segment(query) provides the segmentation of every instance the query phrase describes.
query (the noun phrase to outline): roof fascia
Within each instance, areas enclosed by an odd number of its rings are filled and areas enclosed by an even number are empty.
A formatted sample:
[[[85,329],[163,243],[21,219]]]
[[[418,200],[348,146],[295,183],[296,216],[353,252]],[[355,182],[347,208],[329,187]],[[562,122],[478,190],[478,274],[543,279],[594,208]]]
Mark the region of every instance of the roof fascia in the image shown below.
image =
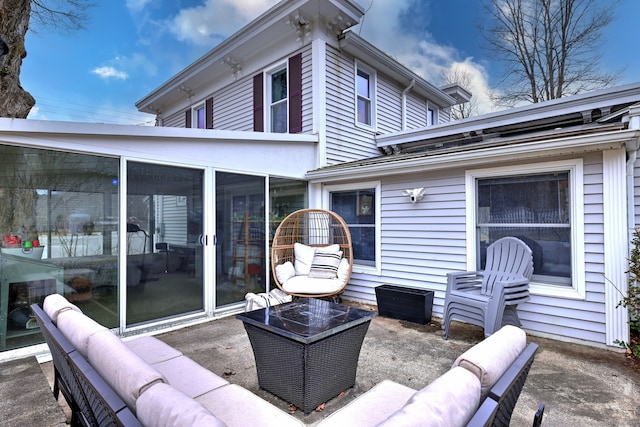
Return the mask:
[[[168,80],[159,87],[140,100],[135,104],[139,111],[154,111],[153,105],[158,99],[179,88],[188,80],[201,73],[218,63],[222,62],[241,46],[245,45],[257,40],[264,45],[264,40],[260,35],[275,25],[284,21],[292,14],[306,6],[320,12],[320,4],[326,2],[348,16],[355,26],[364,15],[364,9],[356,3],[350,0],[283,0],[278,3],[235,33],[224,40],[215,47]],[[329,22],[324,23],[329,26]]]
[[[451,152],[440,154],[407,156],[401,159],[394,159],[392,155],[376,164],[364,165],[353,162],[343,168],[319,169],[307,173],[306,177],[310,183],[330,183],[334,182],[359,180],[392,175],[429,172],[446,169],[475,166],[505,161],[521,160],[554,156],[609,149],[615,149],[635,140],[640,137],[640,130],[624,130],[603,133],[555,138],[551,135],[548,139],[530,142],[518,143],[512,140],[512,145],[498,145],[480,149]]]
[[[251,142],[318,143],[318,135],[278,133],[262,133],[246,131],[232,131],[228,130],[141,126],[102,124],[79,122],[50,121],[7,118],[0,118],[0,141],[5,137],[11,135],[21,135],[40,136],[44,139],[54,137],[89,137],[105,139],[132,138],[161,140],[170,139],[202,140],[209,141],[217,140]]]
[[[381,50],[365,40],[350,30],[343,33],[339,41],[339,46],[341,50],[350,54],[356,58],[362,60],[375,69],[408,86],[415,80],[415,84],[411,90],[416,92],[443,108],[458,104],[456,99],[448,95],[403,65]]]
[[[478,132],[487,129],[552,118],[628,103],[640,102],[640,82],[621,86],[524,106],[459,120],[426,128],[414,129],[381,135],[377,136],[377,144],[379,148],[435,138],[441,138],[458,135],[464,133]]]

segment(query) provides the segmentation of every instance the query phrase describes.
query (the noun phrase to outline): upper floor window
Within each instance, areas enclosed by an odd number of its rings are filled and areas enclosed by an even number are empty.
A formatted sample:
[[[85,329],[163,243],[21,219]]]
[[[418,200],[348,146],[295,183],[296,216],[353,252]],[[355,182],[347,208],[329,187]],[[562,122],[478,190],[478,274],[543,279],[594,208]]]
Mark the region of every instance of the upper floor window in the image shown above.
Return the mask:
[[[261,72],[253,76],[253,130],[257,132],[294,133],[302,133],[303,125],[303,106],[302,85],[303,81],[302,70],[302,54],[298,53],[288,59],[286,64],[266,72]]]
[[[203,103],[198,104],[185,110],[185,127],[188,128],[213,129],[213,97],[206,98]]]
[[[357,123],[374,127],[375,89],[375,74],[361,65],[358,65],[356,71],[356,109]]]
[[[270,101],[269,115],[270,129],[271,132],[280,133],[286,133],[288,130],[288,96],[287,71],[285,67],[269,75]]]
[[[205,105],[200,105],[194,109],[194,119],[192,123],[194,128],[204,129],[206,128],[206,124],[205,113],[206,112]]]
[[[432,106],[431,105],[427,105],[427,126],[431,126],[439,124],[438,123],[438,110],[436,109]]]

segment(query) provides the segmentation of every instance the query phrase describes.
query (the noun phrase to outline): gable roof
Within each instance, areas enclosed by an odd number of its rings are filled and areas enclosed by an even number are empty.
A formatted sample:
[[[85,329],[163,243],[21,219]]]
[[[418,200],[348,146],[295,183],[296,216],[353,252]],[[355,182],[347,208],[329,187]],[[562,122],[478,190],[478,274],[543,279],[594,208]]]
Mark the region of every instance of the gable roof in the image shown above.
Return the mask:
[[[307,32],[314,26],[323,26],[326,33],[333,33],[336,37],[348,28],[357,24],[364,14],[364,9],[353,0],[283,0],[229,37],[136,103],[138,111],[156,114],[162,113],[166,106],[173,105],[212,81],[226,79],[233,81],[233,76],[239,73],[250,76],[255,70],[245,68],[250,61],[259,62],[259,58],[266,51],[282,44],[300,39],[304,42]]]

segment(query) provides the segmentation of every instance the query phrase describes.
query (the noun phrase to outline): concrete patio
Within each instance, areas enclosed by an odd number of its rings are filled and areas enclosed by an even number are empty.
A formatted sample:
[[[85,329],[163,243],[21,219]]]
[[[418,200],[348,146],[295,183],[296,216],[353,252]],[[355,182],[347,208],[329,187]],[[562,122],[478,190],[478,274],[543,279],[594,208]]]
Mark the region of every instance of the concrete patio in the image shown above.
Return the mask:
[[[530,426],[540,402],[546,405],[543,426],[595,425],[600,426],[640,426],[640,375],[622,353],[533,337],[528,339],[541,345],[513,415],[511,426]],[[297,410],[293,415],[309,425],[313,425],[384,379],[390,379],[417,389],[423,387],[448,370],[457,356],[483,338],[482,329],[454,322],[448,341],[443,340],[439,323],[420,325],[381,317],[377,317],[372,323],[362,346],[355,387],[327,402],[324,410],[306,415]],[[157,336],[207,368],[231,382],[241,385],[285,411],[289,411],[289,404],[258,388],[254,359],[250,344],[241,322],[232,317],[217,320],[161,334]],[[53,371],[51,361],[38,365],[35,357],[0,364],[0,417],[5,425],[55,426],[65,425],[68,415],[55,401],[48,386],[51,382]]]

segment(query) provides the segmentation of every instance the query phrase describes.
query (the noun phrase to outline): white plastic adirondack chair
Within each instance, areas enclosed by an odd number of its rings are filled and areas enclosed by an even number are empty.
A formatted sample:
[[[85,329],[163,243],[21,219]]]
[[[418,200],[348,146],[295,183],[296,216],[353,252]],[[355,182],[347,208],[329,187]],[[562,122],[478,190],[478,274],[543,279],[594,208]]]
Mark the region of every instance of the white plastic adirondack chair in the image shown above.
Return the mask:
[[[506,324],[510,324],[519,327],[520,323],[517,313],[517,305],[529,299],[529,282],[533,273],[533,258],[531,249],[519,239],[514,237],[505,237],[496,241],[487,248],[486,264],[484,271],[449,273],[443,313],[443,338],[447,339],[451,321],[454,319],[484,327],[485,337],[492,334]]]

